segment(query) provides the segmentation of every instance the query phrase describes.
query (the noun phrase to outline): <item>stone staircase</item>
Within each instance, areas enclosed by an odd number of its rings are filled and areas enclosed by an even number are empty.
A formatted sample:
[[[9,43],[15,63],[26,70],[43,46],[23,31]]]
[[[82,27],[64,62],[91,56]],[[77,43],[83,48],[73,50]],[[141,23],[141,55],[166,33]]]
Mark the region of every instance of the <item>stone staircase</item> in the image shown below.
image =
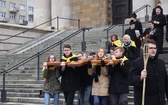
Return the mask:
[[[37,78],[37,59],[32,60],[32,61],[25,64],[11,72],[7,74],[6,75],[6,79],[5,84],[6,82],[7,98],[7,102],[0,102],[0,105],[43,105],[44,101],[44,99],[38,97],[39,93],[39,90],[42,89],[43,82],[41,70],[40,68],[40,77],[38,81]],[[0,63],[0,71],[1,71],[14,65],[28,57],[32,55],[37,53],[37,52],[42,50],[47,47],[64,38],[70,34],[76,31],[77,30],[73,30],[69,31],[66,31],[56,36],[49,39],[44,42],[39,44],[23,53],[18,54],[14,54],[6,56],[5,55],[1,56]],[[102,30],[106,28],[104,27],[103,27],[101,28],[90,29],[90,30],[85,32],[85,39],[88,53],[94,51],[95,51],[99,48],[105,48],[106,37],[106,33]],[[80,33],[80,34],[72,38],[65,43],[67,43],[71,44],[73,52],[77,54],[81,49],[82,33]],[[59,55],[60,51],[58,50],[59,46],[51,50],[40,56],[40,64],[47,59],[48,54],[54,54],[57,56],[57,60],[59,60]],[[168,43],[164,41],[164,54],[160,54],[162,55],[158,56],[166,61],[166,67],[168,67],[168,57],[167,55],[168,51],[168,47],[167,49]],[[109,32],[111,34],[116,32],[119,36],[120,39],[122,35],[122,27],[117,25],[114,29]],[[130,86],[130,92],[128,97],[129,103],[129,105],[133,105],[133,88],[134,87]],[[63,94],[61,92],[60,97],[60,105],[65,105]],[[0,74],[1,81],[0,82],[0,90],[2,90],[2,82],[3,84],[2,78],[2,74]],[[77,93],[75,96],[74,105],[77,105]],[[51,105],[53,104],[53,100],[51,97]]]

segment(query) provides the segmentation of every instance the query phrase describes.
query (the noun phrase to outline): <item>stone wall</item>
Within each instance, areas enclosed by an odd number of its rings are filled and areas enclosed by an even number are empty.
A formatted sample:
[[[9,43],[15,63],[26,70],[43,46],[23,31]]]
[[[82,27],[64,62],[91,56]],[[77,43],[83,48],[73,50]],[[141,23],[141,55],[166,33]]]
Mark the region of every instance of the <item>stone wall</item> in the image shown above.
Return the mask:
[[[107,25],[108,22],[107,21],[108,16],[107,15],[107,0],[71,0],[70,4],[71,10],[71,17],[75,18],[79,18],[80,20],[80,26],[83,27],[91,27],[95,26],[96,27],[103,26]]]

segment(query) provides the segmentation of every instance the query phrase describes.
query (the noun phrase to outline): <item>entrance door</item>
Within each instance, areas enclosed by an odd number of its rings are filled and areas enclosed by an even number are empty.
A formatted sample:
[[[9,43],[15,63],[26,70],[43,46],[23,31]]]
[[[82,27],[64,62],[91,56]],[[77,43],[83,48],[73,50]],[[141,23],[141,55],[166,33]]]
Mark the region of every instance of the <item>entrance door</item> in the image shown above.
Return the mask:
[[[124,20],[123,19],[127,18],[131,15],[129,14],[132,14],[132,0],[113,0],[112,5],[112,13],[113,15],[112,16],[113,24],[119,24],[123,23]]]

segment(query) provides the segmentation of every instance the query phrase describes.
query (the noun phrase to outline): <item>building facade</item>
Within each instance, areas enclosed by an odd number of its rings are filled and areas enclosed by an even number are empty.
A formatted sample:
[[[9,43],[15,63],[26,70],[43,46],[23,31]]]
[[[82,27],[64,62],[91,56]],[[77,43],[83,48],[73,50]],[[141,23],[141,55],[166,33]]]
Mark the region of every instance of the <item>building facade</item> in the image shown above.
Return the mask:
[[[45,24],[40,26],[42,28],[50,28],[51,26],[58,27],[58,23],[61,30],[62,29],[69,27],[73,28],[77,27],[77,22],[70,20],[63,19],[59,19],[59,23],[56,17],[61,17],[71,19],[80,19],[80,26],[83,27],[98,27],[110,25],[115,23],[122,23],[120,22],[123,18],[126,18],[134,11],[147,4],[151,6],[149,7],[148,8],[148,13],[147,13],[150,17],[153,8],[157,5],[156,4],[159,0],[143,0],[140,2],[137,0],[83,0],[32,0],[0,0],[0,22],[3,22],[9,24],[23,25],[32,27],[38,25],[51,19],[54,19]],[[162,6],[164,11],[164,14],[168,14],[168,6],[167,8],[168,1],[166,0],[160,0],[162,2]],[[144,18],[146,14],[146,10],[145,8],[143,9],[137,13],[138,17],[144,21]]]
[[[0,21],[9,24],[7,23],[11,24],[26,25],[28,24],[28,20],[29,16],[27,15],[28,13],[26,0],[20,0],[22,1],[14,0],[0,0],[0,10],[1,16]]]

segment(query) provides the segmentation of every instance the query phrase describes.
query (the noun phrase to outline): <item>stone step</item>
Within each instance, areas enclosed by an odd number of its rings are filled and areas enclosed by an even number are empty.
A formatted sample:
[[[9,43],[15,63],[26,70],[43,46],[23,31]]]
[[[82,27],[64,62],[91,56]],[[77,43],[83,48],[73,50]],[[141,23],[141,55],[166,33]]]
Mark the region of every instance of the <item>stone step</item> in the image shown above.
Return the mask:
[[[15,105],[14,102],[18,103],[18,105],[22,104],[20,105],[24,104],[23,105],[29,104],[27,105],[31,104],[30,105],[32,104],[33,105],[36,103],[38,105],[39,103],[39,105],[44,103],[44,99],[43,98],[29,97],[22,97],[24,96],[20,97],[16,96],[14,97],[9,97],[11,96],[7,97],[7,102],[2,104],[6,105],[10,104],[9,103],[13,105],[14,104]],[[128,105],[133,105],[133,96],[128,96]],[[59,102],[61,105],[65,104],[65,101],[62,97],[61,99],[62,95],[59,100]],[[77,105],[78,99],[77,101],[77,96],[74,100],[74,104],[72,105]],[[53,102],[53,98],[51,98],[50,101],[51,105]],[[23,102],[25,103],[20,103]]]
[[[17,103],[19,103],[16,105],[36,105],[40,104],[38,105],[44,104],[44,98],[36,98],[32,97],[34,98],[30,97],[9,97],[7,98],[7,102],[9,104],[7,104],[3,103],[3,105],[7,105],[10,104],[8,102]],[[63,99],[59,99],[59,105],[65,105],[65,100]],[[77,100],[74,100],[74,104],[72,105],[77,105]],[[50,101],[51,104],[53,104],[53,98],[51,98]],[[13,105],[12,103],[11,105]]]
[[[36,88],[41,89],[43,86],[43,84],[6,84],[5,87],[10,88],[21,88],[19,87],[26,88]],[[0,84],[0,88],[1,87],[4,85]]]
[[[8,84],[43,84],[44,82],[44,80],[35,80],[29,79],[31,80],[5,80],[5,83]],[[3,83],[2,79],[1,81],[0,79],[0,83]]]
[[[11,92],[24,92],[27,93],[25,92],[30,93],[39,93],[39,91],[43,88],[21,88],[23,87],[11,88],[7,87],[4,89],[8,92],[6,93]],[[1,91],[3,89],[1,88],[0,88]]]
[[[0,102],[0,105],[43,105],[45,104],[40,104],[34,103],[36,104],[30,103],[20,103],[10,102],[6,102],[4,103]],[[132,102],[128,102],[128,105],[134,105],[134,103]],[[65,105],[65,103],[61,103],[60,105]]]
[[[25,91],[27,92],[7,92],[7,97],[32,97],[39,98],[39,91],[35,92],[29,92]],[[60,93],[60,99],[64,99],[64,97],[63,93]],[[75,99],[77,99],[78,95],[79,94],[75,94]]]
[[[26,103],[14,102],[0,102],[0,105],[45,105],[43,104],[31,103]]]

